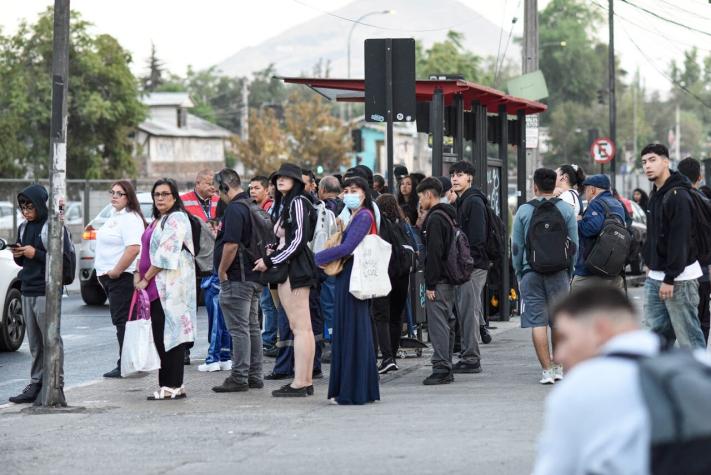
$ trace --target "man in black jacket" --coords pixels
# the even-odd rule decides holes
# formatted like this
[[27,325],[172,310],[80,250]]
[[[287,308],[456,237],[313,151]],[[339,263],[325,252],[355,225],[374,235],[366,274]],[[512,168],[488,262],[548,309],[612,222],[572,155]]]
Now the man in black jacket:
[[472,186],[475,170],[471,162],[461,161],[451,165],[450,174],[452,189],[458,197],[455,203],[458,223],[468,239],[475,268],[469,281],[455,288],[455,304],[461,339],[461,359],[454,367],[454,373],[481,373],[480,350],[477,335],[484,323],[482,293],[485,287],[490,262],[486,252],[487,230],[487,210],[488,200],[482,192]]
[[645,323],[647,327],[664,337],[670,345],[677,339],[682,347],[704,348],[705,344],[697,314],[699,299],[697,279],[702,275],[693,238],[693,205],[691,197],[691,184],[688,179],[679,173],[669,169],[668,149],[663,145],[651,144],[643,149],[641,155],[644,171],[647,177],[654,185],[648,206],[647,237],[644,250],[644,258],[649,268],[645,286]]
[[426,308],[429,334],[434,353],[432,357],[433,373],[422,382],[427,385],[447,384],[453,382],[452,354],[453,350],[455,322],[453,312],[454,293],[455,289],[445,274],[444,267],[448,246],[452,238],[452,228],[445,215],[449,216],[452,220],[456,219],[456,212],[451,205],[439,203],[442,186],[439,180],[431,177],[424,180],[416,187],[422,209],[428,212],[423,226],[426,251],[425,267],[426,299]]

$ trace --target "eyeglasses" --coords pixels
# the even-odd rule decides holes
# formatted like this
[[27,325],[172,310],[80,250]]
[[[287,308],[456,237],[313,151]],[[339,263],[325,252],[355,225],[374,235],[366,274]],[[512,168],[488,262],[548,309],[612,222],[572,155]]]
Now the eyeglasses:
[[124,197],[128,194],[123,192],[118,191],[110,190],[108,192],[110,196]]
[[31,203],[25,203],[27,204],[20,203],[20,208],[22,212],[28,211],[34,211],[35,209],[34,205]]
[[171,192],[156,192],[152,194],[155,199],[161,199],[166,198],[173,195],[172,194]]

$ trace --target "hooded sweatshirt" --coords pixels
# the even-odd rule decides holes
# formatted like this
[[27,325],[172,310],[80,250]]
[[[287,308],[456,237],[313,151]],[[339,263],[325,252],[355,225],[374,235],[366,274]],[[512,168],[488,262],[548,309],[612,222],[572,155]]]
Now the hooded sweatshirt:
[[34,184],[24,189],[18,196],[18,200],[22,198],[30,201],[38,212],[36,220],[27,222],[24,226],[24,231],[21,236],[18,228],[17,242],[23,245],[32,245],[35,249],[35,255],[32,259],[24,257],[15,258],[15,262],[23,268],[20,272],[21,288],[21,293],[26,296],[45,296],[45,272],[46,250],[41,237],[42,230],[48,218],[48,211],[47,207],[48,193],[42,185]]
[[691,184],[688,179],[676,171],[672,171],[670,176],[660,189],[654,186],[648,205],[647,235],[643,251],[644,258],[650,270],[664,272],[663,283],[673,284],[675,279],[684,271],[687,266],[694,263],[697,259],[697,250],[691,235],[693,214],[691,194]]
[[428,211],[423,227],[424,231],[423,236],[426,248],[426,253],[424,273],[427,290],[435,290],[436,285],[440,283],[450,283],[445,273],[445,264],[450,242],[452,238],[452,228],[449,222],[442,214],[442,212],[446,213],[453,221],[456,221],[456,213],[453,207],[448,204],[438,204]]
[[475,268],[488,270],[490,261],[486,252],[487,236],[487,230],[489,223],[487,223],[487,213],[488,199],[481,191],[472,187],[467,190],[459,196],[455,203],[457,214],[457,220],[469,242],[471,255],[474,261]]

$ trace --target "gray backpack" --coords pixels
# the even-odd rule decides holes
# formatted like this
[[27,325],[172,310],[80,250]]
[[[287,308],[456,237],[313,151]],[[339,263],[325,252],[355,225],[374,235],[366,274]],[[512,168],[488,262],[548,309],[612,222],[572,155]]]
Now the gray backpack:
[[651,422],[651,444],[650,465],[652,474],[679,474],[692,475],[711,474],[711,366],[697,358],[689,350],[673,349],[653,357],[649,357],[627,353],[612,353],[604,356],[632,359],[638,362],[641,391],[644,396]]

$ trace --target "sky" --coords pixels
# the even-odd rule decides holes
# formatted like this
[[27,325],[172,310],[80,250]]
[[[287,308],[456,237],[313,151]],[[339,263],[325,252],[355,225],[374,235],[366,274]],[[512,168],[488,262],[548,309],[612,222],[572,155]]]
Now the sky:
[[[141,75],[153,41],[167,70],[183,75],[188,65],[200,70],[218,63],[245,47],[256,45],[282,31],[310,19],[348,4],[352,0],[203,0],[199,2],[192,0],[71,0],[71,7],[95,25],[94,32],[112,34],[133,56],[133,72]],[[624,68],[632,73],[638,68],[648,90],[668,90],[669,82],[664,76],[671,60],[681,58],[683,51],[691,46],[698,46],[702,55],[711,54],[711,4],[706,0],[626,0],[617,0],[615,9],[619,16],[616,21],[616,48]],[[523,0],[459,0],[509,32],[513,16],[519,17],[512,34],[521,35],[523,25]],[[33,21],[37,14],[54,2],[50,0],[0,0],[0,26],[6,34],[14,31],[22,18]],[[708,33],[707,35],[655,18],[633,7],[629,3],[654,11],[665,18]],[[597,33],[606,41],[608,28],[602,27]],[[593,4],[607,6],[607,0],[586,0]],[[543,9],[549,0],[539,0],[539,9]],[[434,29],[448,25],[432,25]],[[385,8],[388,0],[382,0]]]

